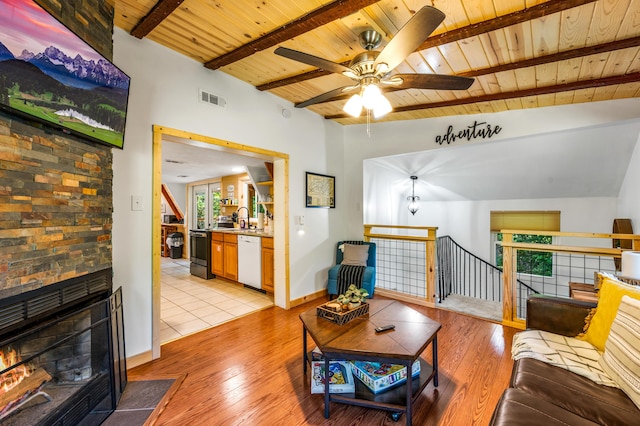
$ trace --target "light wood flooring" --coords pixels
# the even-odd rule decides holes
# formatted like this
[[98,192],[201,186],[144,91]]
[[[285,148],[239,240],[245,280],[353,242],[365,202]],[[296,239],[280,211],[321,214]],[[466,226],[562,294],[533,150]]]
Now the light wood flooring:
[[[275,306],[164,345],[161,358],[130,370],[129,379],[150,379],[168,374],[187,374],[186,379],[158,418],[157,425],[338,425],[360,426],[405,424],[404,414],[399,423],[393,422],[386,411],[332,403],[330,420],[323,417],[323,395],[310,394],[310,377],[303,375],[302,358],[302,327],[298,314],[323,302],[319,299],[287,311]],[[500,396],[508,384],[513,363],[511,359],[511,344],[515,329],[454,312],[407,304],[443,325],[438,337],[440,379],[438,389],[429,384],[414,405],[413,425],[487,425]],[[431,360],[431,346],[421,355],[427,360]],[[309,338],[309,348],[314,346]]]
[[217,278],[206,280],[190,274],[189,261],[185,259],[172,259],[163,257],[161,263],[161,318],[160,331],[161,345],[169,342],[254,312],[258,310],[273,306],[272,296],[244,287],[240,284]]

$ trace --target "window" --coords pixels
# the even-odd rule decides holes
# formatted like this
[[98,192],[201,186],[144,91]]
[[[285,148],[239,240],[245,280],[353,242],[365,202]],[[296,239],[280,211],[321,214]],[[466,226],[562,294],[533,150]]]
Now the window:
[[[518,250],[517,255],[517,262],[516,273],[544,276],[549,277],[553,275],[553,252],[547,252],[524,250]],[[513,234],[513,242],[547,244],[552,244],[552,237],[543,235]],[[502,245],[497,243],[502,241],[502,233],[496,233],[495,242],[495,258],[496,266],[502,270],[503,259],[502,258]]]
[[[502,270],[502,237],[501,230],[554,231],[560,231],[560,211],[498,211],[491,213],[491,224],[492,242],[494,246],[493,254],[495,265]],[[553,253],[549,252],[518,250],[516,272],[518,273],[542,276],[553,276]],[[552,244],[552,237],[545,235],[513,234],[513,242],[545,244]]]
[[210,212],[211,222],[217,222],[221,212],[220,199],[221,201],[221,192],[218,184],[216,185],[209,185],[210,189],[210,208],[211,208]]
[[220,202],[221,196],[219,183],[207,184],[198,185],[193,187],[193,210],[195,214],[192,219],[192,223],[193,229],[206,229],[214,227],[220,215]]
[[207,206],[207,185],[200,185],[193,188],[193,196],[194,210],[195,214],[193,218],[194,223],[193,224],[194,229],[205,229],[209,227],[209,223],[206,206]]

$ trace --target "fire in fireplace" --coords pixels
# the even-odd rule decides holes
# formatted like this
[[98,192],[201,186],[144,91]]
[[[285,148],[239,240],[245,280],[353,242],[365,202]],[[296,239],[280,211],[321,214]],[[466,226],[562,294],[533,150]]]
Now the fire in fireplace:
[[[25,365],[21,363],[21,359],[14,349],[9,349],[6,353],[0,350],[0,369],[4,370],[14,365],[19,365],[17,367],[0,376],[0,390],[1,394],[5,394],[17,386],[27,377],[31,375],[32,371]],[[0,405],[0,410],[5,407]]]
[[47,394],[41,391],[44,384],[53,378],[42,368],[34,369],[32,365],[24,364],[15,349],[8,349],[7,352],[0,351],[0,369],[8,371],[0,376],[0,422],[24,405],[38,397],[42,397],[49,402],[51,399]]
[[[99,425],[115,408],[126,383],[126,369],[122,317],[121,290],[111,293],[111,270],[106,273],[75,279],[21,295],[0,301],[0,422],[3,426],[52,424],[67,425]],[[21,321],[10,314],[18,312],[23,317]]]

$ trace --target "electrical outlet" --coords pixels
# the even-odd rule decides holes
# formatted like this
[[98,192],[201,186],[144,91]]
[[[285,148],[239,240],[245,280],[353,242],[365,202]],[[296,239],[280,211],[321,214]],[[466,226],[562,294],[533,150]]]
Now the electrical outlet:
[[144,207],[143,208],[142,196],[138,195],[132,195],[131,198],[131,210],[134,211],[142,211]]

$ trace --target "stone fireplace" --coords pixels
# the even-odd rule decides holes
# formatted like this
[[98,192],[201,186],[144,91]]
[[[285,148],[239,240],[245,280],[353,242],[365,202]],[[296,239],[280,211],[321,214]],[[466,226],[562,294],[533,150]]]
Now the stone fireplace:
[[114,410],[127,382],[125,357],[121,291],[111,292],[111,270],[104,270],[87,276],[73,279],[0,301],[0,357],[5,365],[0,366],[0,423],[4,425],[99,425]]
[[[111,236],[113,203],[112,186],[113,177],[111,148],[90,143],[11,115],[0,113],[0,352],[0,359],[8,365],[0,366],[0,386],[12,381],[18,376],[18,366],[32,373],[31,379],[22,380],[28,388],[24,395],[20,386],[14,393],[22,394],[14,400],[6,401],[7,391],[0,391],[0,408],[5,415],[0,424],[53,424],[51,419],[58,418],[57,424],[98,424],[115,405],[126,382],[121,292],[112,292],[112,249]],[[112,59],[113,1],[35,0],[107,58]],[[8,416],[2,407],[22,404],[32,395],[36,395]],[[21,416],[41,410],[40,414],[27,420]],[[48,409],[55,406],[61,414],[50,414]],[[59,397],[60,392],[73,394],[73,398]]]

